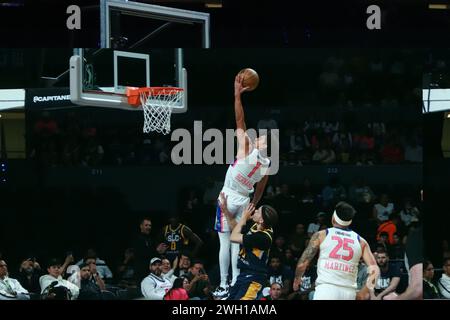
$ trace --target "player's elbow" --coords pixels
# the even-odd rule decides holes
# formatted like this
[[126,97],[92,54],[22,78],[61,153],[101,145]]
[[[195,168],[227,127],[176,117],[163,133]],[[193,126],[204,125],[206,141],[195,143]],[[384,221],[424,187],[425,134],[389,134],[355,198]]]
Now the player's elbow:
[[242,244],[242,235],[236,234],[231,234],[230,239],[231,242],[236,243]]

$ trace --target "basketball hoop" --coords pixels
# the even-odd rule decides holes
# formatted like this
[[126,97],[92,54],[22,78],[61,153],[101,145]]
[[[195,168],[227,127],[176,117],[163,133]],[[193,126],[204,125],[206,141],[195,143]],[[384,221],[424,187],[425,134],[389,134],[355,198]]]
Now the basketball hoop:
[[170,121],[172,110],[175,106],[179,104],[185,91],[181,88],[175,87],[143,87],[145,88],[127,87],[126,94],[128,98],[128,103],[132,106],[137,107],[142,106],[144,113],[144,123],[143,132],[148,133],[154,131],[164,134],[164,135],[170,133]]

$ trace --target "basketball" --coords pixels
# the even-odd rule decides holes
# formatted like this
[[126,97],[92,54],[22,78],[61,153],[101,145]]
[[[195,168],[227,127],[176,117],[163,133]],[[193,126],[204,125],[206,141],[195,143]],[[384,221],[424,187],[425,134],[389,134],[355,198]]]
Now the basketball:
[[243,85],[244,87],[248,87],[247,91],[252,91],[258,87],[259,81],[259,76],[256,71],[250,68],[245,68],[240,71],[239,74],[243,74],[244,78],[243,79]]

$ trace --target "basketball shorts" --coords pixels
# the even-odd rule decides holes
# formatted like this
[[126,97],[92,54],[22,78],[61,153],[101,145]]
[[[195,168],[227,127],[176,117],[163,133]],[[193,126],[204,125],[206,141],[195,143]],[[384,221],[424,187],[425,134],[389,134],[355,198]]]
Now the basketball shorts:
[[338,286],[330,284],[320,284],[316,286],[314,296],[314,300],[356,300],[356,290],[352,288]]
[[[227,197],[227,203],[228,211],[233,214],[237,222],[240,220],[244,211],[247,207],[251,199],[247,196],[244,196],[236,192],[231,189],[225,187],[221,190]],[[228,222],[225,215],[221,212],[220,205],[220,196],[217,203],[214,229],[218,232],[231,232]]]
[[236,281],[235,285],[230,288],[230,294],[227,300],[259,300],[262,296],[262,292],[263,288],[267,281],[267,276],[258,274],[252,274],[245,272],[241,272],[238,277]]

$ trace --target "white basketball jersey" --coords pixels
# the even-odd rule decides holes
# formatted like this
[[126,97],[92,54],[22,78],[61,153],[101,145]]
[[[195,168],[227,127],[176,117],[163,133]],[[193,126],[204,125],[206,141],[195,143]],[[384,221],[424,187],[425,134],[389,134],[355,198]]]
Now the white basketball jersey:
[[354,288],[358,287],[356,282],[358,270],[358,265],[362,255],[362,249],[360,243],[358,234],[348,229],[332,228],[328,228],[326,236],[320,246],[320,252],[317,267],[317,272],[318,276],[316,282],[317,285],[322,284],[331,284],[343,287]]
[[224,187],[234,190],[242,195],[247,196],[254,191],[254,185],[262,179],[267,172],[270,163],[269,159],[262,156],[259,150],[255,148],[251,153],[244,158],[237,160],[229,167],[225,178]]

